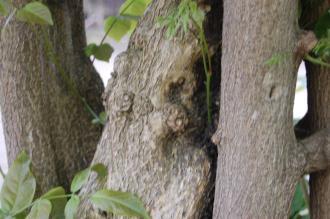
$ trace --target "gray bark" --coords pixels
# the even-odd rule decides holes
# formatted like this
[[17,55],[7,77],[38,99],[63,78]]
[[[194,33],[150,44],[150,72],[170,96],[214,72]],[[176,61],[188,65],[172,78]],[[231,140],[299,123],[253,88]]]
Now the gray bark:
[[[298,40],[297,9],[297,2],[282,0],[278,1],[264,0],[241,1],[237,0],[224,0],[224,6],[221,89],[220,116],[219,127],[213,139],[218,145],[218,164],[213,218],[287,218],[296,183],[301,175],[305,160],[294,134],[292,117],[297,68],[295,48]],[[277,53],[285,56],[278,65],[268,66],[263,63]]]
[[[305,117],[301,126],[307,136],[321,129],[328,130],[330,119],[329,101],[330,89],[330,72],[328,68],[321,67],[308,62],[306,62],[308,98],[308,112]],[[328,140],[328,138],[324,138],[319,144],[320,147],[314,147],[314,150],[319,150],[319,156],[312,157],[312,160],[317,160],[318,164],[323,164],[324,168],[320,169],[323,171],[311,171],[313,172],[310,177],[310,200],[311,218],[315,218],[320,219],[325,218],[329,218],[330,190],[330,178],[329,165],[327,165],[329,158],[328,154],[329,152],[328,148],[322,147]],[[306,2],[303,6],[303,13],[300,21],[300,25],[307,29],[314,29],[314,24],[330,7],[330,0],[323,0],[325,1]]]
[[[309,131],[314,132],[320,129],[329,127],[330,117],[329,103],[330,85],[330,73],[329,69],[309,64],[308,63],[308,107]],[[322,171],[311,174],[310,181],[311,203],[311,214],[312,218],[322,219],[323,218],[329,218],[330,192],[330,173],[329,169],[327,169]],[[321,156],[320,161],[328,158],[327,156]]]
[[[172,0],[156,0],[139,23],[138,27],[131,38],[128,50],[117,58],[112,78],[108,83],[104,96],[106,109],[109,119],[97,149],[94,161],[105,163],[109,169],[109,176],[105,187],[134,193],[142,199],[152,218],[162,219],[183,218],[201,218],[206,207],[211,205],[207,195],[212,189],[212,174],[211,163],[205,151],[209,144],[202,136],[206,136],[207,118],[203,71],[198,71],[195,63],[199,61],[201,55],[197,40],[191,32],[182,38],[176,37],[171,40],[165,38],[165,28],[157,28],[156,22],[159,16],[166,16],[171,9],[177,6],[178,1]],[[107,217],[97,211],[91,210],[87,202],[81,206],[80,218],[102,218]],[[101,186],[91,180],[81,193],[91,193]],[[219,34],[214,31],[213,35],[219,45]],[[219,3],[217,15],[219,20]]]
[[[79,170],[87,166],[92,159],[102,128],[91,124],[92,117],[87,111],[79,98],[71,92],[55,64],[50,61],[45,48],[45,39],[42,35],[40,27],[27,24],[13,20],[4,32],[0,44],[0,94],[6,144],[10,164],[23,149],[32,157],[33,168],[39,184],[39,188],[44,191],[56,185],[63,185],[67,187],[74,174]],[[103,90],[102,82],[88,59],[82,52],[86,44],[84,28],[84,20],[81,0],[77,1],[61,1],[61,3],[48,2],[53,15],[55,25],[47,29],[47,33],[60,65],[75,84],[81,96],[85,98],[96,112],[102,111],[101,94]],[[14,1],[16,6],[21,6],[30,1]]]

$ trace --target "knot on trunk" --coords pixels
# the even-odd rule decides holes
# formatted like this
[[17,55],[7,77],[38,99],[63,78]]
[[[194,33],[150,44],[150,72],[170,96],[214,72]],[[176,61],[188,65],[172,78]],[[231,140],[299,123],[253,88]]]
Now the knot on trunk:
[[304,31],[300,34],[296,49],[296,57],[300,59],[301,59],[307,54],[315,47],[318,41],[317,37],[315,35],[312,31]]
[[172,130],[172,132],[180,134],[184,132],[189,122],[188,116],[185,110],[182,106],[176,105],[172,104],[174,105],[169,105],[167,110],[166,117],[166,123],[168,127]]
[[114,101],[114,105],[113,109],[117,116],[119,116],[126,112],[130,112],[131,111],[134,99],[134,94],[131,92],[123,92],[115,97]]

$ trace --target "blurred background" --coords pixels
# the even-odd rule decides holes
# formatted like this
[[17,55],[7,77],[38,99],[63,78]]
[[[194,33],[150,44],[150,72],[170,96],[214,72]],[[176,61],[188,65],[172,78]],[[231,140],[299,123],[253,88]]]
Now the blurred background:
[[[105,33],[104,32],[103,23],[106,17],[112,15],[116,15],[118,10],[120,6],[123,2],[123,0],[84,0],[85,12],[85,22],[87,39],[88,43],[99,43],[103,37]],[[110,73],[112,72],[113,68],[113,64],[116,56],[120,53],[126,50],[129,38],[130,37],[126,36],[120,42],[116,42],[108,37],[105,41],[112,45],[115,50],[109,62],[104,62],[95,60],[94,65],[97,70],[101,76],[105,85],[110,77]],[[307,96],[306,85],[305,68],[303,62],[299,70],[297,85],[297,90],[295,99],[294,112],[294,119],[297,120],[303,117],[307,110]],[[0,165],[2,169],[6,172],[8,167],[7,163],[5,145],[3,133],[3,129],[1,119],[1,113],[0,116]],[[0,176],[0,187],[2,183],[2,178]]]

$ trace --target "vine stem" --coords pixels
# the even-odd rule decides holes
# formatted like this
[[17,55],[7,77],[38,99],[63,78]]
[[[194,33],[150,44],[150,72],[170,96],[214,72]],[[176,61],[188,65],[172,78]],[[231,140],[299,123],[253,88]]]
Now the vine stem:
[[320,65],[325,67],[330,68],[330,64],[327,63],[322,61],[322,60],[315,58],[308,54],[306,54],[304,58],[308,61],[312,63]]
[[[105,34],[99,44],[100,47],[104,42],[105,41],[107,36],[110,32],[115,24],[116,24],[117,20],[114,20],[114,21],[110,26],[105,33]],[[132,0],[121,12],[119,15],[123,15],[126,11],[136,0]],[[93,65],[96,59],[94,55],[92,62]]]
[[[70,92],[75,96],[80,99],[83,104],[87,110],[93,117],[95,119],[99,121],[101,121],[99,117],[95,112],[90,106],[85,99],[80,95],[78,90],[75,84],[71,79],[65,70],[60,65],[54,49],[52,46],[47,34],[46,30],[43,28],[41,28],[43,36],[45,43],[45,47],[47,55],[50,60],[56,67],[62,78],[65,82],[68,87]],[[104,125],[103,121],[101,125]]]
[[212,78],[212,67],[211,58],[207,41],[206,42],[206,37],[203,29],[203,25],[200,26],[192,17],[191,19],[197,28],[199,33],[199,38],[201,49],[203,61],[204,71],[206,79],[205,83],[206,95],[207,114],[208,122],[209,126],[212,122],[211,104],[212,102],[211,84]]
[[[15,215],[19,214],[25,210],[30,208],[39,201],[43,199],[44,198],[38,198],[29,205],[17,211],[12,215],[10,216],[17,216]],[[72,194],[69,194],[65,195],[53,196],[46,198],[44,199],[46,200],[50,200],[64,198],[72,197],[74,195]]]
[[5,179],[5,174],[2,168],[1,167],[0,165],[0,174],[3,179]]

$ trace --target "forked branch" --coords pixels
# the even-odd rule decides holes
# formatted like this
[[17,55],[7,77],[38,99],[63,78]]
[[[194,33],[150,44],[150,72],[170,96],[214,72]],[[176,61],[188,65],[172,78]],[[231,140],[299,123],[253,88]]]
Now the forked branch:
[[306,164],[304,168],[304,173],[306,174],[317,171],[323,170],[329,167],[330,165],[330,129],[324,129],[319,131],[307,138],[299,142],[300,145],[304,150],[306,160]]

